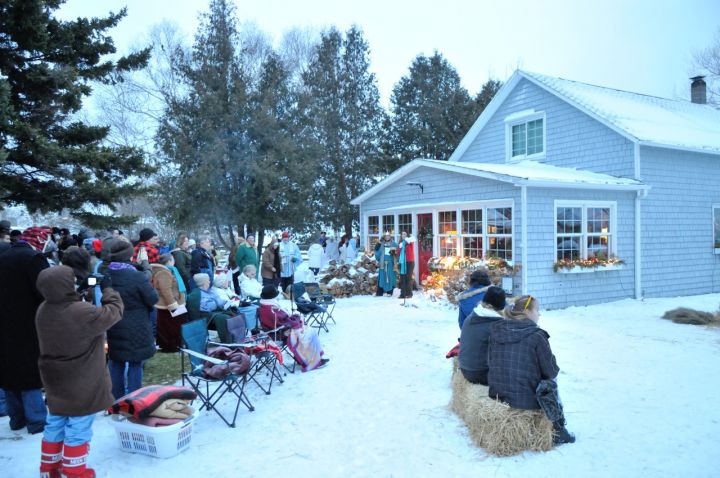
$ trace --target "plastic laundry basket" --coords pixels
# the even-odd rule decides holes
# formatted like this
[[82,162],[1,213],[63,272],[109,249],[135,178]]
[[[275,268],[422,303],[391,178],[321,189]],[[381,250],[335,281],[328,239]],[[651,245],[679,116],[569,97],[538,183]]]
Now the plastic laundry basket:
[[168,426],[152,427],[133,423],[118,415],[113,415],[113,422],[122,450],[131,453],[139,453],[160,458],[168,458],[176,455],[189,447],[191,443],[193,424],[198,415],[197,410],[193,415],[181,422]]

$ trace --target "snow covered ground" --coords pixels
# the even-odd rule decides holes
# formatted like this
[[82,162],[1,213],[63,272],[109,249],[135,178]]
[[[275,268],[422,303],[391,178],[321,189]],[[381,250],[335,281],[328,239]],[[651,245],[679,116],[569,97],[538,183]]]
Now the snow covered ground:
[[[449,410],[451,362],[443,357],[459,336],[455,311],[417,297],[411,301],[418,307],[402,308],[397,298],[359,297],[339,300],[335,315],[338,323],[320,336],[330,361],[326,369],[291,375],[267,397],[252,386],[250,394],[257,411],[240,410],[237,429],[228,428],[212,413],[203,412],[196,422],[191,448],[178,456],[166,460],[120,452],[110,419],[99,416],[95,422],[90,461],[101,477],[264,477],[268,476],[319,477],[432,477],[436,476],[527,477],[717,477],[720,473],[720,329],[673,324],[658,317],[679,304],[711,312],[719,309],[720,294],[684,298],[637,300],[543,312],[540,325],[550,332],[552,346],[561,368],[559,383],[570,430],[577,435],[577,442],[545,453],[530,453],[508,458],[491,457],[473,445],[462,422]],[[10,431],[7,417],[0,419],[0,477],[36,477],[41,437]]]

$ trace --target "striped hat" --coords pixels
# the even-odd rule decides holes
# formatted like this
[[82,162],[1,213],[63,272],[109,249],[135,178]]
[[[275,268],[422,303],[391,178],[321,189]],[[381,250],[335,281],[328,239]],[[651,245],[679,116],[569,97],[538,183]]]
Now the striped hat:
[[31,227],[24,230],[20,238],[20,239],[26,242],[32,246],[35,250],[39,251],[43,251],[46,244],[51,233],[51,229],[48,227]]

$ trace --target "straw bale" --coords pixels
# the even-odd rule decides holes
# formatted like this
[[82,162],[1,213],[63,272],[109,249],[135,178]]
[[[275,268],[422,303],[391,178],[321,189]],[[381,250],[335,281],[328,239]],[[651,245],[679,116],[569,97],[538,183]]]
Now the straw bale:
[[508,456],[515,455],[527,450],[534,451],[547,451],[553,448],[552,440],[553,436],[552,425],[541,410],[526,410],[514,409],[503,403],[488,397],[488,387],[468,382],[457,368],[457,359],[455,359],[452,381],[453,392],[450,407],[465,423],[475,444],[491,454],[499,456]]
[[670,320],[676,323],[696,325],[708,325],[718,321],[718,317],[711,313],[699,311],[683,307],[681,307],[666,312],[662,317],[663,319]]

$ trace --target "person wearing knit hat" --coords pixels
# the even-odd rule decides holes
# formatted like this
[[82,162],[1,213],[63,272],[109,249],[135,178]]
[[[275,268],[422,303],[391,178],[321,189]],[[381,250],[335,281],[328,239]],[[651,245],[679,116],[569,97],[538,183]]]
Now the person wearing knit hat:
[[128,262],[131,260],[134,251],[131,243],[124,239],[118,238],[113,238],[105,241],[104,248],[106,252],[105,259],[110,262]]
[[150,315],[158,301],[158,295],[145,274],[137,270],[130,260],[133,254],[133,247],[123,236],[105,240],[106,260],[110,261],[104,272],[121,296],[124,305],[123,318],[107,331],[108,353],[108,362],[112,384],[112,393],[116,399],[141,387],[143,372],[143,362],[151,358],[156,350]]
[[132,259],[133,262],[141,264],[145,270],[150,270],[150,264],[158,263],[159,259],[159,252],[157,246],[159,239],[153,230],[149,228],[145,228],[140,231],[139,237],[140,239],[134,249],[134,253]]
[[0,371],[0,388],[5,389],[10,428],[15,431],[25,427],[30,434],[42,432],[45,426],[47,413],[42,394],[42,383],[38,366],[39,350],[38,339],[35,323],[35,316],[42,297],[36,288],[37,279],[40,272],[49,267],[49,263],[41,251],[47,236],[36,230],[37,234],[28,234],[25,238],[35,242],[35,247],[27,240],[19,240],[11,244],[10,248],[0,255],[0,331]]

